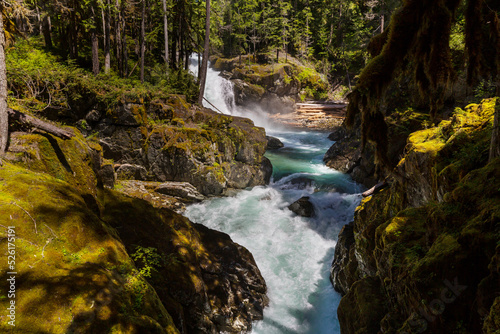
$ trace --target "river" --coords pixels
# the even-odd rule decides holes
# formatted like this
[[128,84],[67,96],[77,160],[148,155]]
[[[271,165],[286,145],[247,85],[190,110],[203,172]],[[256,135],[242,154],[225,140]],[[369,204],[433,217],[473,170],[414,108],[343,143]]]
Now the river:
[[[338,234],[343,225],[351,221],[356,207],[360,203],[362,187],[351,180],[348,176],[324,166],[322,156],[332,144],[325,132],[291,130],[283,129],[268,122],[263,111],[244,112],[235,106],[230,82],[220,77],[217,72],[209,68],[207,76],[207,90],[204,96],[222,112],[249,117],[258,125],[266,127],[266,133],[280,139],[286,147],[265,153],[273,165],[273,176],[269,185],[241,191],[236,196],[212,199],[188,207],[185,214],[190,220],[229,234],[233,240],[251,251],[267,284],[270,304],[264,311],[264,320],[255,322],[252,334],[292,333],[303,334],[336,334],[340,332],[336,311],[341,296],[333,290],[329,280],[330,267]],[[314,206],[315,216],[311,218],[296,217],[287,207],[302,196],[309,196]],[[197,65],[193,57],[191,69],[196,73]]]

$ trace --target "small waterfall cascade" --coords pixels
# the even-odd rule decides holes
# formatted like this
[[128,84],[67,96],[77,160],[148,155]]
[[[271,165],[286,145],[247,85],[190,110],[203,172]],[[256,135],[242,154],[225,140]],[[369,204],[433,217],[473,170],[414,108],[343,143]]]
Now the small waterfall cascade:
[[[224,114],[232,114],[236,108],[233,87],[233,83],[230,81],[220,76],[218,72],[212,69],[209,64],[207,71],[206,86],[204,96],[206,100],[203,101],[203,105],[208,108],[215,109],[207,101],[207,100],[211,103]],[[193,54],[190,58],[190,62],[189,69],[196,78],[198,76],[199,64],[197,54]]]

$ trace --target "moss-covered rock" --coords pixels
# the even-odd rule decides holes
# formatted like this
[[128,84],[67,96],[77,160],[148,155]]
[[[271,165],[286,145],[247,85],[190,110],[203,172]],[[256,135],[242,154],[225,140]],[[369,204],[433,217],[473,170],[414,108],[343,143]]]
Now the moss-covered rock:
[[[253,320],[262,319],[263,306],[267,305],[266,286],[251,254],[244,248],[232,242],[229,236],[192,223],[170,210],[156,208],[146,201],[126,196],[104,187],[97,174],[104,163],[100,146],[86,140],[74,129],[76,136],[69,140],[56,139],[49,135],[18,133],[12,134],[10,149],[0,170],[0,242],[7,251],[9,242],[15,243],[16,299],[16,327],[10,327],[4,314],[0,331],[20,333],[153,333],[206,332],[240,332],[249,330]],[[6,309],[10,304],[7,276],[4,271],[1,286],[4,294],[0,299],[0,306]],[[10,226],[15,233],[15,240],[7,240]],[[7,263],[8,252],[2,252],[0,259]]]
[[188,104],[183,96],[173,95],[165,100],[124,102],[105,112],[94,111],[85,131],[89,133],[96,132],[102,146],[104,158],[113,161],[118,179],[164,182],[168,181],[189,182],[205,195],[220,195],[228,188],[244,188],[268,183],[271,173],[269,161],[264,157],[267,142],[264,129],[255,127],[252,121],[244,118],[222,115],[205,108],[201,108]]
[[[15,264],[16,278],[15,299],[7,299],[6,273],[2,275],[2,290],[4,294],[0,301],[1,308],[7,309],[11,300],[15,300],[16,312],[16,327],[11,327],[4,318],[0,325],[1,331],[13,333],[66,333],[70,332],[95,333],[135,332],[140,333],[178,333],[170,316],[163,306],[156,293],[144,279],[138,275],[133,262],[128,255],[115,230],[99,220],[99,209],[93,196],[88,196],[73,185],[50,175],[5,163],[0,170],[0,216],[2,220],[1,244],[7,250],[7,226],[13,226],[15,233]],[[0,259],[7,264],[7,252],[2,252]]]
[[359,288],[369,278],[381,281],[381,291],[386,307],[381,317],[370,317],[371,333],[466,333],[493,332],[498,319],[498,306],[494,298],[499,294],[498,251],[500,212],[500,160],[496,159],[488,163],[488,151],[496,99],[489,99],[479,104],[456,110],[450,119],[430,128],[410,134],[408,141],[407,153],[399,163],[396,175],[390,187],[365,200],[356,211],[351,243],[339,243],[339,255],[334,282],[339,290],[346,293],[339,307],[339,318],[347,333],[365,332],[366,324],[360,321],[360,309],[371,306],[367,302],[373,293]]
[[234,84],[235,98],[236,105],[245,106],[251,106],[257,104],[270,113],[285,113],[292,112],[295,108],[295,102],[311,99],[317,100],[326,98],[329,88],[327,80],[324,78],[312,68],[304,65],[294,58],[289,58],[287,63],[255,63],[251,62],[248,56],[229,59],[218,58],[214,64],[214,69],[223,71],[230,72],[229,77]]

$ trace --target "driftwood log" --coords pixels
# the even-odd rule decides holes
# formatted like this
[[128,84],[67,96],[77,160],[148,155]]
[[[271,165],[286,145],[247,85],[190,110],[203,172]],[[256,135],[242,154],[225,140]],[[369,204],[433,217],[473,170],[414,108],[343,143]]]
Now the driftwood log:
[[377,193],[378,192],[382,189],[389,185],[388,184],[386,181],[383,181],[379,183],[375,185],[375,186],[368,190],[363,193],[362,194],[363,197],[367,197]]
[[62,129],[57,126],[41,120],[37,118],[9,108],[7,108],[7,112],[10,120],[14,120],[19,122],[23,124],[27,124],[38,129],[42,130],[54,135],[63,139],[68,139],[73,138],[74,134],[66,130]]

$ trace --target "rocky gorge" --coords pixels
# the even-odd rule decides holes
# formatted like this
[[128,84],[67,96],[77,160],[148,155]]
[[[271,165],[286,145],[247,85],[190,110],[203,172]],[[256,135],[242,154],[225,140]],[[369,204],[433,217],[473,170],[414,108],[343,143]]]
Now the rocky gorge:
[[[165,333],[193,333],[244,332],[250,329],[253,321],[261,318],[268,301],[265,282],[250,252],[232,241],[228,235],[191,222],[173,211],[182,211],[183,205],[229,191],[268,183],[272,170],[269,160],[263,156],[267,145],[264,129],[255,127],[252,120],[218,114],[213,111],[188,104],[182,96],[173,95],[164,100],[146,101],[122,101],[112,106],[95,103],[74,102],[75,108],[59,109],[53,120],[65,119],[77,127],[64,127],[75,136],[65,141],[43,132],[11,132],[9,146],[1,171],[2,217],[7,218],[2,224],[16,227],[17,269],[22,275],[18,277],[16,308],[23,317],[14,331],[20,333],[110,332]],[[46,322],[35,321],[40,318],[53,319]]]
[[[494,114],[499,108],[498,99],[489,99],[477,104],[472,104],[463,109],[457,108],[448,119],[443,120],[438,125],[407,134],[406,147],[396,169],[388,176],[389,187],[365,199],[357,209],[354,221],[343,228],[336,248],[331,277],[334,287],[343,294],[338,310],[342,333],[496,333],[499,328],[499,216],[499,158],[488,161]],[[354,151],[358,158],[338,157],[336,162],[349,170],[361,156]],[[326,155],[331,158],[342,143],[337,145]]]

